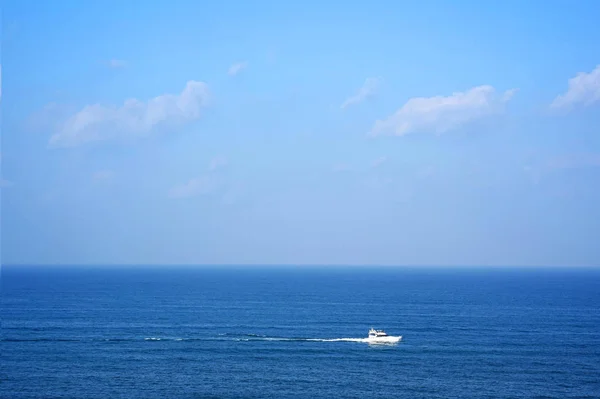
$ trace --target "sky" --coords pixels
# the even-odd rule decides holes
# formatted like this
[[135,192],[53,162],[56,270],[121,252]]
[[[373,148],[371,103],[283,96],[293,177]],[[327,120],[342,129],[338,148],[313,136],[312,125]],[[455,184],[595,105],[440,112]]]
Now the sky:
[[456,1],[283,2],[267,1],[63,1],[4,0],[2,13],[1,72],[1,263],[29,265],[224,264],[285,265],[600,266],[600,23],[600,4],[597,0],[504,2]]

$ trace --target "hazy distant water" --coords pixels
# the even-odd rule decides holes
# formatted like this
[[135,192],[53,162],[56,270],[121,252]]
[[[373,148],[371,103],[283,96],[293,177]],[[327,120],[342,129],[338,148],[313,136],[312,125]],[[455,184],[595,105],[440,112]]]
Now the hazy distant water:
[[[259,398],[315,397],[442,398],[600,398],[600,271],[566,270],[506,271],[378,269],[368,270],[129,270],[82,270],[18,269],[14,267],[2,269],[2,331],[0,345],[0,395],[4,398]],[[370,326],[386,329],[391,334],[405,336],[398,346],[373,347],[357,342],[320,342],[313,339],[365,337]]]

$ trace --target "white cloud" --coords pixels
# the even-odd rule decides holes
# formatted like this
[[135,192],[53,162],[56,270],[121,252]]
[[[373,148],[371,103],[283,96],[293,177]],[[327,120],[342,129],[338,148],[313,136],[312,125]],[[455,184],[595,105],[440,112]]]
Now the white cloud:
[[[188,81],[181,94],[166,94],[155,97],[144,102],[136,99],[127,99],[122,106],[89,105],[61,121],[42,120],[56,131],[51,137],[49,143],[50,147],[71,147],[89,142],[120,138],[138,138],[149,134],[158,127],[176,128],[200,118],[202,109],[208,105],[209,93],[206,83],[195,81]],[[51,114],[45,113],[46,118]]]
[[115,68],[115,69],[119,68],[123,68],[127,66],[127,62],[122,60],[115,59],[111,59],[106,63],[109,68]]
[[243,70],[248,66],[248,62],[244,61],[245,62],[239,62],[232,65],[230,67],[228,71],[228,74],[232,76],[234,76],[241,72]]
[[464,92],[456,92],[449,96],[442,96],[411,98],[395,113],[386,119],[377,121],[369,134],[373,136],[382,135],[394,135],[399,136],[419,132],[431,132],[439,134],[456,129],[470,122],[502,111],[505,103],[510,100],[516,91],[516,89],[509,90],[499,95],[492,86],[485,85],[472,88]]
[[380,166],[386,162],[387,161],[387,157],[385,155],[374,160],[371,165],[372,168],[376,168]]
[[505,91],[502,97],[502,101],[505,102],[509,101],[519,90],[518,88],[515,88]]
[[209,170],[211,171],[216,170],[227,165],[228,161],[225,157],[219,156],[212,159],[209,164]]
[[113,176],[113,172],[109,170],[102,170],[95,172],[93,175],[93,179],[96,180],[107,180],[112,178]]
[[600,101],[600,63],[594,70],[589,73],[580,72],[568,81],[568,88],[567,92],[556,97],[549,107],[554,108],[562,108],[578,104],[588,106]]
[[204,194],[207,194],[213,191],[217,188],[217,182],[212,176],[208,176],[208,175],[197,178],[190,179],[187,183],[175,186],[169,192],[169,197],[175,199],[191,197]]
[[341,109],[345,109],[349,106],[358,104],[365,100],[374,95],[379,87],[381,80],[378,78],[367,78],[362,86],[355,95],[348,98],[344,101],[340,107]]

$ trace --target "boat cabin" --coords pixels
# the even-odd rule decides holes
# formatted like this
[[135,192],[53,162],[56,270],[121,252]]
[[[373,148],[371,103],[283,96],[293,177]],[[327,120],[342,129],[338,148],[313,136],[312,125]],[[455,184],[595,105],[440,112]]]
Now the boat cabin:
[[369,338],[381,337],[385,337],[388,335],[382,330],[376,330],[372,328],[369,331]]

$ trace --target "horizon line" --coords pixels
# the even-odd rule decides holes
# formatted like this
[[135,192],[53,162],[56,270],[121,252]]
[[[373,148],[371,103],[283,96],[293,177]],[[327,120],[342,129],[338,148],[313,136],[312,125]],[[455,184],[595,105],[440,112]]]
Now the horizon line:
[[600,265],[502,265],[498,264],[488,265],[439,265],[427,264],[421,265],[397,264],[325,264],[261,263],[221,263],[217,264],[203,263],[108,263],[85,263],[81,264],[73,263],[42,263],[38,264],[28,263],[0,263],[0,267],[17,268],[41,268],[46,267],[50,268],[54,267],[61,268],[117,268],[121,267],[132,268],[185,268],[189,269],[194,268],[202,269],[213,268],[268,268],[273,269],[296,268],[352,268],[356,269],[373,268],[400,269],[515,269],[600,269]]

